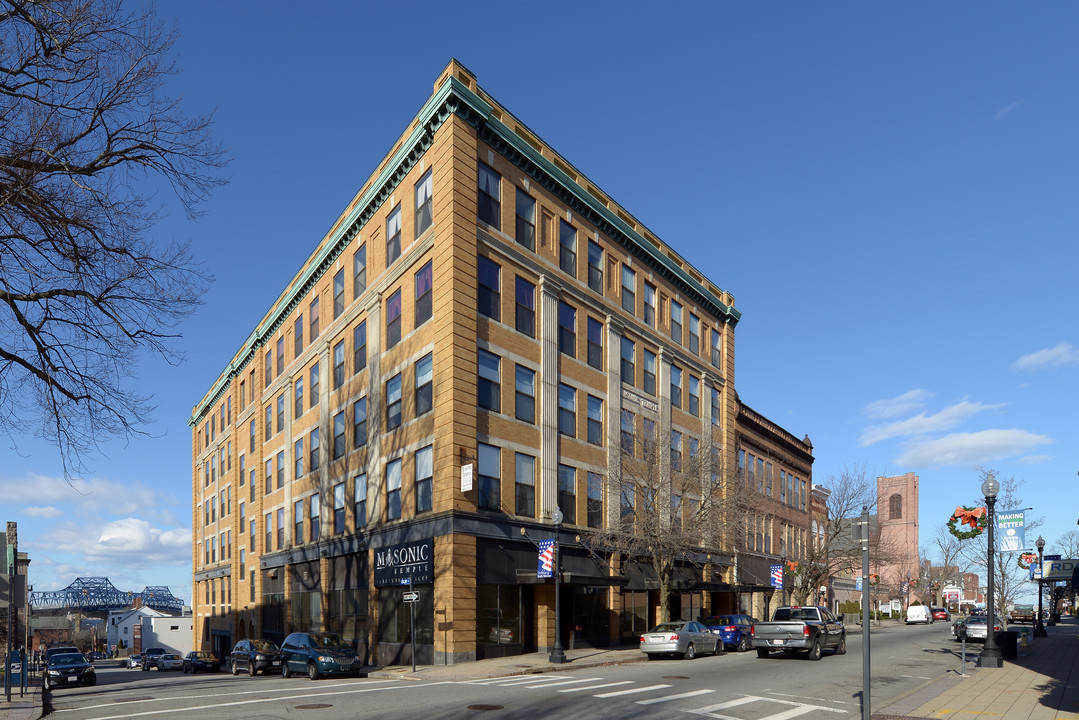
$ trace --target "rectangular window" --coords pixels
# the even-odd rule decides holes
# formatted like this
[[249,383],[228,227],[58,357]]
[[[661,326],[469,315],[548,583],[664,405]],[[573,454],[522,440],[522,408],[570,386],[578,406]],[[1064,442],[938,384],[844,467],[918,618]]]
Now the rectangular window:
[[239,455],[239,487],[243,487],[245,483],[246,467],[246,455]]
[[566,303],[560,301],[559,306],[559,331],[558,339],[560,352],[571,357],[576,357],[575,353],[576,349],[576,309]]
[[672,407],[682,408],[682,370],[675,365],[671,365],[670,376],[670,393]]
[[713,425],[720,426],[720,394],[717,388],[711,388],[711,421]]
[[311,343],[319,336],[320,330],[319,303],[319,298],[315,297],[310,304],[309,311],[309,336]]
[[535,285],[521,277],[517,275],[515,294],[515,325],[517,331],[531,338],[535,337],[534,329],[535,323]]
[[366,290],[367,282],[366,271],[367,267],[366,256],[366,244],[362,244],[356,251],[353,256],[354,273],[353,298],[355,300]]
[[563,524],[576,524],[576,469],[570,466],[560,464],[558,468],[558,489],[557,504],[563,515]]
[[531,251],[535,251],[535,200],[521,189],[517,187],[516,192],[516,241]]
[[[255,552],[256,548],[257,524],[257,520],[253,518],[250,520],[249,541],[250,543],[249,548],[251,552]],[[268,551],[270,545],[266,544],[266,550]],[[267,523],[269,517],[267,514]]]
[[343,313],[345,305],[345,290],[344,269],[339,269],[333,278],[333,315],[334,319],[338,318]]
[[720,334],[717,329],[712,329],[710,334],[711,336],[711,362],[717,368],[721,366],[721,345]]
[[400,203],[390,214],[387,219],[386,232],[386,251],[387,259],[386,266],[388,267],[401,255],[401,210]]
[[587,513],[586,522],[588,527],[599,528],[603,526],[603,483],[601,474],[592,472],[588,472],[586,478],[586,509]]
[[[285,359],[284,342],[284,337],[279,337],[276,343],[275,364],[275,377],[280,376],[283,371]],[[224,424],[221,425],[224,429]]]
[[304,327],[304,320],[302,312],[294,322],[294,359],[298,359],[301,355],[303,351]]
[[670,446],[671,450],[670,459],[672,471],[679,472],[682,468],[682,434],[678,431],[672,430]]
[[515,456],[515,513],[520,516],[535,517],[535,457],[517,452]]
[[367,513],[367,495],[368,491],[366,474],[359,474],[354,480],[354,518],[356,530],[366,525]]
[[319,428],[314,428],[309,434],[309,455],[308,468],[313,472],[319,469],[320,463],[319,457],[320,451],[320,445]]
[[699,416],[700,408],[700,379],[690,374],[688,380],[688,408],[690,413],[695,416]]
[[345,532],[345,483],[341,482],[334,485],[332,489],[333,493],[333,534],[338,535]]
[[242,413],[246,408],[246,391],[245,387],[246,383],[244,380],[241,380],[239,386],[239,408]]
[[599,398],[588,394],[587,401],[587,439],[589,443],[596,445],[602,445],[603,425],[603,401]]
[[477,308],[478,312],[497,321],[500,321],[500,266],[484,256],[477,256],[478,271]]
[[310,496],[309,505],[309,538],[311,542],[316,542],[320,536],[321,507],[320,497],[317,493]]
[[415,219],[414,223],[415,231],[414,237],[417,238],[431,226],[433,221],[432,195],[433,189],[432,171],[429,169],[415,185]]
[[345,373],[345,348],[343,340],[336,343],[333,348],[333,386],[335,390],[340,388],[343,384]]
[[603,324],[599,321],[591,317],[587,317],[587,361],[589,365],[596,369],[602,370],[602,346]]
[[602,247],[590,239],[588,242],[588,274],[587,281],[589,288],[602,295],[603,293],[603,252]]
[[568,385],[559,383],[559,416],[558,420],[559,432],[570,437],[575,437],[576,408],[576,390],[572,387]]
[[272,436],[273,430],[273,410],[272,405],[267,405],[264,412],[264,441],[269,441]]
[[636,273],[627,265],[622,264],[621,303],[622,308],[632,315],[635,314],[635,299]]
[[402,461],[399,459],[389,462],[386,466],[387,510],[387,520],[395,520],[401,518],[401,491],[402,469]]
[[630,411],[623,409],[621,413],[620,429],[621,433],[621,448],[622,452],[631,456],[635,453],[635,415]]
[[672,299],[670,304],[671,320],[671,337],[674,342],[681,344],[682,340],[682,305]]
[[419,327],[433,316],[433,292],[432,288],[433,278],[433,266],[432,261],[428,261],[415,275],[415,327]]
[[689,348],[692,354],[696,356],[699,355],[700,331],[700,319],[695,315],[691,313],[689,317]]
[[635,379],[635,343],[624,336],[621,339],[621,363],[620,368],[621,382],[633,386]]
[[535,371],[521,365],[516,365],[515,376],[515,416],[518,420],[535,424]]
[[478,383],[477,390],[479,407],[496,412],[500,412],[500,357],[482,349],[478,349]]
[[240,549],[239,556],[239,581],[243,581],[246,577],[246,561],[245,550]]
[[[268,388],[272,381],[272,350],[267,350],[265,354],[264,373],[265,382],[264,387]],[[207,435],[209,435],[209,429],[207,429]]]
[[276,549],[281,551],[285,546],[285,508],[279,508],[277,511],[277,542]]
[[319,363],[317,362],[312,365],[309,375],[310,395],[310,402],[309,407],[314,408],[319,401],[319,386],[320,372]]
[[273,529],[272,520],[273,522],[273,517],[272,513],[265,513],[264,524],[265,535],[263,552],[267,553],[272,551]]
[[303,527],[305,518],[304,509],[304,501],[301,499],[294,502],[294,508],[293,518],[294,526],[294,534],[293,538],[295,546],[303,543],[304,539]]
[[304,457],[303,438],[299,438],[294,443],[294,479],[299,479],[303,474]]
[[367,359],[367,336],[366,319],[354,327],[353,335],[354,349],[354,373],[357,373],[366,367]]
[[773,495],[773,466],[771,462],[766,463],[765,476],[765,491],[767,496],[772,497]]
[[387,349],[394,347],[401,339],[401,323],[402,305],[401,290],[397,289],[387,300],[387,316],[386,327]]
[[623,481],[621,484],[619,518],[620,526],[623,531],[631,531],[634,523],[635,503],[635,484],[629,481]]
[[285,410],[285,396],[284,393],[278,396],[276,403],[276,410],[277,428],[276,432],[281,432],[284,430]]
[[333,459],[336,460],[344,456],[346,444],[346,433],[345,412],[342,411],[335,414],[333,418]]
[[388,380],[386,384],[386,395],[387,431],[393,430],[399,428],[402,423],[402,381],[401,374],[399,373]]
[[356,401],[353,406],[354,434],[354,447],[361,447],[367,445],[367,398],[363,397]]
[[305,409],[304,403],[303,378],[301,377],[294,382],[294,419],[298,419],[303,413]]
[[428,353],[415,364],[415,415],[419,416],[429,412],[433,406],[433,353]]
[[417,451],[415,457],[415,475],[416,509],[417,513],[431,511],[433,502],[433,446],[429,445]]
[[481,509],[497,511],[501,509],[500,494],[500,448],[479,442],[478,447],[478,504]]
[[484,163],[479,163],[478,170],[478,219],[496,229],[500,229],[500,175]]
[[644,288],[644,320],[647,325],[655,328],[656,322],[656,288],[649,283],[645,283]]
[[577,231],[571,224],[560,218],[559,240],[560,244],[559,253],[559,265],[561,269],[572,277],[576,277],[576,273],[577,261],[576,257],[577,237]]
[[277,489],[280,489],[284,487],[284,474],[285,456],[284,451],[279,451],[276,456],[277,464],[276,476],[277,482]]
[[644,353],[643,380],[643,389],[651,395],[656,396],[656,354],[645,348]]

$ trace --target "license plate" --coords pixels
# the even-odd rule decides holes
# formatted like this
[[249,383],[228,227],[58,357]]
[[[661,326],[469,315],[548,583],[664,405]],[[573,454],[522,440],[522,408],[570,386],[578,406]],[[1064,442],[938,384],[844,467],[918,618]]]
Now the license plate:
[[654,635],[649,638],[651,642],[665,642],[667,637],[663,636]]
[[780,639],[774,639],[771,641],[773,645],[782,645],[784,641]]
[[74,676],[69,676],[67,679],[68,682],[73,682],[77,681],[78,678]]
[[278,666],[280,665],[280,661],[272,661],[272,666]]

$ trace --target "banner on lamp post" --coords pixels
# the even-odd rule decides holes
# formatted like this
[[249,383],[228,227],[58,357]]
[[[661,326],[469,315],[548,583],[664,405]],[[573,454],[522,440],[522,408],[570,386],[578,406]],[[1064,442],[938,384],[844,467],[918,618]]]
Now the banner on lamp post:
[[1025,536],[1025,511],[1021,510],[996,513],[996,527],[997,551],[1002,552],[1018,552],[1026,549]]

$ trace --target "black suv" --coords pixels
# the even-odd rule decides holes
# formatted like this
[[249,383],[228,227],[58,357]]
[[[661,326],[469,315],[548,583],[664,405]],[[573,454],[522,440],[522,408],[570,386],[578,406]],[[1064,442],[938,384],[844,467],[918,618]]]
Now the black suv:
[[167,654],[168,652],[165,648],[157,647],[152,647],[142,651],[142,659],[143,657],[142,668],[143,671],[148,671],[152,668],[156,668],[157,662],[161,655]]
[[262,639],[241,639],[235,646],[230,656],[230,667],[233,675],[238,675],[240,671],[246,669],[251,676],[256,676],[260,671],[264,676],[268,671],[279,672],[281,665],[281,652],[277,645],[270,640]]

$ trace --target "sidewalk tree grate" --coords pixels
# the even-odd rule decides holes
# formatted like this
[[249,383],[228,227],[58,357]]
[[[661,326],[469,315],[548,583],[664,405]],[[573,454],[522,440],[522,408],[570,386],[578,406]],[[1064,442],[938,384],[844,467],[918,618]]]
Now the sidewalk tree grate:
[[505,707],[497,705],[475,704],[467,707],[467,709],[477,711],[491,711],[504,709]]

